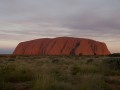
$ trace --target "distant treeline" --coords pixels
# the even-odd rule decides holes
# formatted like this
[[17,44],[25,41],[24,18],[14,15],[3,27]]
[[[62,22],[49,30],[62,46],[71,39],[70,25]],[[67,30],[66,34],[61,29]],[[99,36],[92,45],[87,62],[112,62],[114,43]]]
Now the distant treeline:
[[120,57],[120,53],[112,53],[114,54],[110,54],[109,56],[114,57]]

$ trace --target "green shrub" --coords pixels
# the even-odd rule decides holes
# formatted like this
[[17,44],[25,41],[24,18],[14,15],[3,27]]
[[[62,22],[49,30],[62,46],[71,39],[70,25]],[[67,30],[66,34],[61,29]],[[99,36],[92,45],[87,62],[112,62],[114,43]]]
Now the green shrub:
[[120,53],[114,53],[112,54],[108,55],[111,57],[120,57]]
[[15,61],[15,58],[9,58],[8,61]]
[[52,63],[58,63],[60,61],[58,59],[54,59],[53,58]]
[[74,65],[71,70],[71,74],[74,75],[78,75],[76,74],[80,72],[80,67],[76,65]]
[[88,64],[93,62],[93,59],[88,59],[87,62]]
[[113,70],[120,70],[120,58],[107,58],[109,59],[105,60],[105,65],[109,68]]

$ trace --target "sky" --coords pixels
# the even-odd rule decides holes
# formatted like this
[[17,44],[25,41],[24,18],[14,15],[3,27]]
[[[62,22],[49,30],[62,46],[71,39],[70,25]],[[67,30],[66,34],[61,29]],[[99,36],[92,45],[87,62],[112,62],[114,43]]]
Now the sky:
[[50,38],[66,36],[71,37],[87,38],[92,39],[106,43],[109,49],[112,53],[120,52],[120,0],[0,0],[0,54],[11,54],[15,48],[18,44],[19,43],[28,40],[36,39],[41,38]]

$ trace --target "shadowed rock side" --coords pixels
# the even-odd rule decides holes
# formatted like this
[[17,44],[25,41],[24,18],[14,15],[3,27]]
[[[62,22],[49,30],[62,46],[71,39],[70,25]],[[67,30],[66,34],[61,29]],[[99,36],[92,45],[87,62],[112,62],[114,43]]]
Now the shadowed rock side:
[[106,55],[110,54],[110,53],[105,43],[100,42],[88,39],[79,38],[65,37],[61,37],[57,38],[53,38],[53,39],[46,38],[33,40],[19,43],[19,44],[16,48],[13,54],[16,55]]

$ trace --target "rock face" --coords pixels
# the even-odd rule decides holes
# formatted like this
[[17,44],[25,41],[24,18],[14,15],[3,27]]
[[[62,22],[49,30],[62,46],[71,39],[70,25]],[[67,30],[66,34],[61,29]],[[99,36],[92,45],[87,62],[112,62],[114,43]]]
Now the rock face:
[[110,53],[105,43],[100,42],[88,39],[81,38],[65,37],[59,37],[57,38],[52,38],[54,39],[46,38],[39,39],[23,42],[19,43],[19,45],[18,45],[13,53],[15,55],[106,55],[110,54]]

